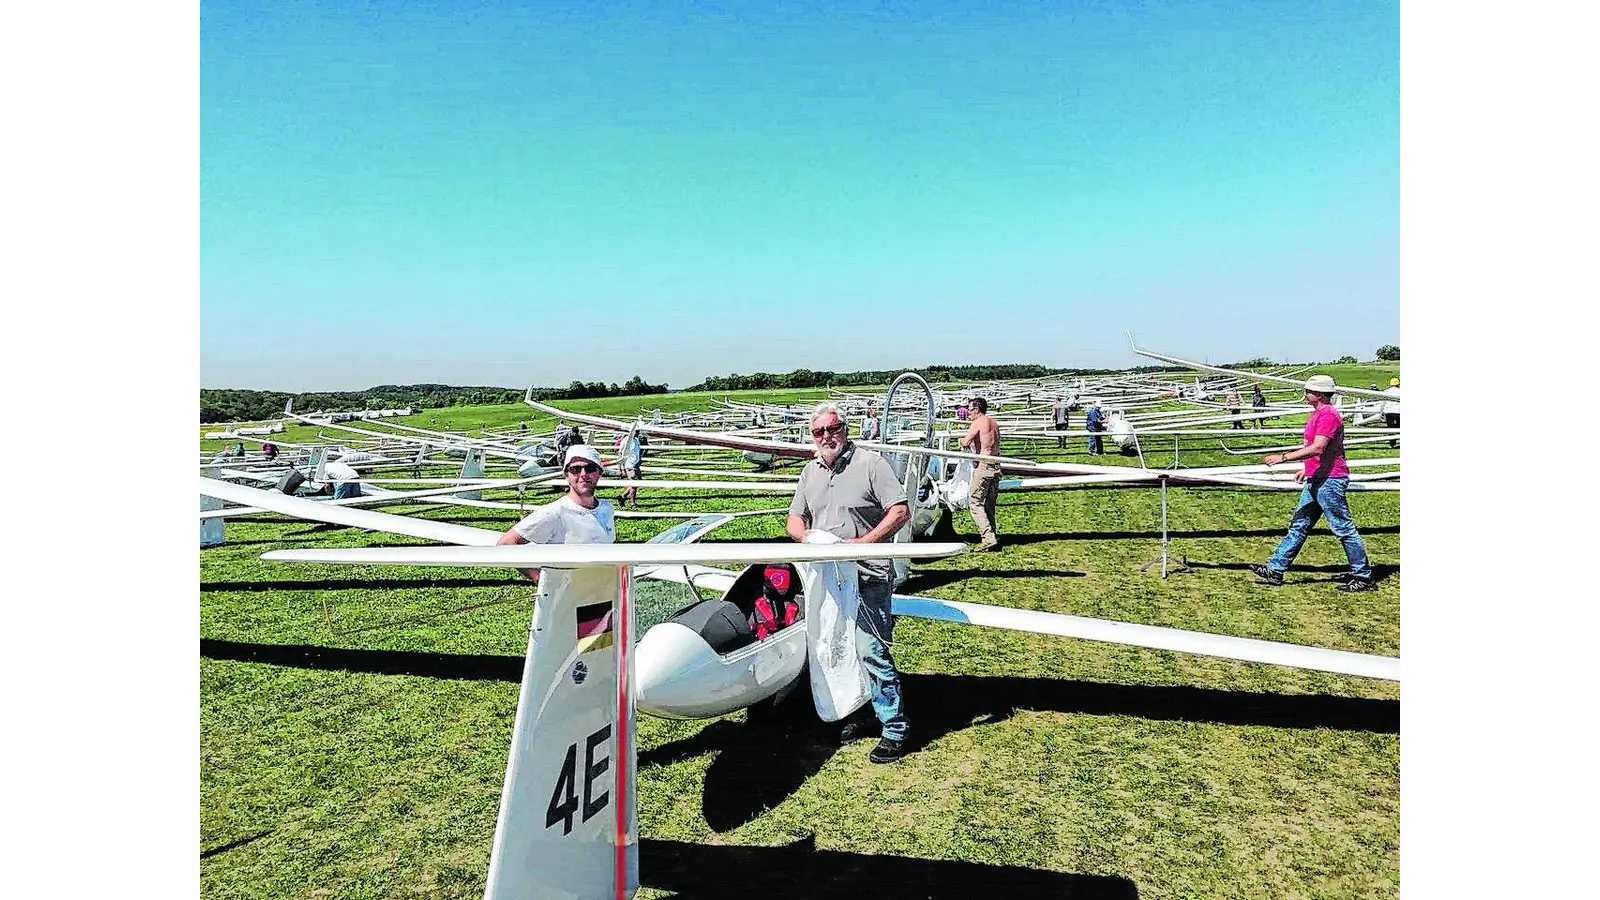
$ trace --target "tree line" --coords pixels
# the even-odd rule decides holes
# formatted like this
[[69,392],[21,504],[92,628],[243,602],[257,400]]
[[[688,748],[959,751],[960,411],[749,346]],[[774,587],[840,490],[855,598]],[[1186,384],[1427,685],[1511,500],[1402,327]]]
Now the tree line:
[[931,365],[909,369],[867,370],[842,373],[824,370],[799,369],[783,374],[760,372],[747,375],[735,373],[728,376],[713,376],[684,390],[715,392],[745,390],[833,387],[887,384],[900,374],[909,371],[920,375],[932,384],[956,381],[964,382],[1037,378],[1054,375],[1097,375],[1115,371],[1110,369],[1053,368],[1032,364],[1005,364],[1001,365]]
[[[523,389],[491,386],[455,386],[440,384],[380,385],[362,391],[298,393],[239,389],[200,389],[201,423],[262,420],[279,417],[287,400],[294,398],[296,410],[342,412],[390,408],[431,409],[456,406],[517,403],[524,395]],[[817,388],[885,384],[904,371],[915,371],[931,383],[1029,379],[1055,375],[1082,376],[1101,375],[1119,371],[1146,372],[1182,372],[1188,370],[1168,365],[1139,366],[1118,370],[1098,368],[1054,368],[1033,364],[1005,364],[1001,365],[930,365],[913,369],[869,370],[848,372],[802,369],[780,374],[763,372],[710,377],[684,390],[718,392],[747,390]],[[651,384],[636,375],[622,384],[574,381],[565,387],[538,387],[533,390],[534,399],[551,400],[638,396],[669,393],[667,384]],[[1276,365],[1265,357],[1228,364],[1228,368],[1258,368]],[[1390,345],[1377,350],[1379,360],[1399,360],[1399,347]]]
[[[360,391],[299,393],[237,389],[200,389],[200,420],[202,424],[235,421],[253,421],[281,417],[286,401],[293,397],[296,411],[321,411],[346,412],[370,409],[411,408],[417,410],[457,406],[517,403],[524,397],[524,389],[489,386],[455,386],[440,384],[416,384],[412,385],[380,385]],[[575,381],[565,388],[553,387],[534,388],[534,399],[551,400],[667,393],[667,384],[652,385],[635,376],[622,385]]]

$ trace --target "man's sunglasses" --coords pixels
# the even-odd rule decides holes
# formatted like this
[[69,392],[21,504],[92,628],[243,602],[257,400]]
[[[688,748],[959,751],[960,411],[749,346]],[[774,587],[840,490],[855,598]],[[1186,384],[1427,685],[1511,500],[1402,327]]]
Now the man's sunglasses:
[[598,474],[602,471],[600,467],[592,464],[583,464],[566,467],[565,471],[567,475],[588,474]]
[[841,422],[821,428],[815,428],[811,429],[811,433],[814,439],[819,439],[828,434],[837,436],[843,433],[846,427],[846,423]]

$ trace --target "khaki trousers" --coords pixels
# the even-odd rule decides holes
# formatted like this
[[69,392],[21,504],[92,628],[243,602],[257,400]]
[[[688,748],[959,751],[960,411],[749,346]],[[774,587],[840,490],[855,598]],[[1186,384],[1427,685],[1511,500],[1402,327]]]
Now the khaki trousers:
[[975,467],[968,500],[969,510],[978,529],[982,543],[986,546],[997,544],[998,540],[994,527],[996,505],[1000,473],[998,463],[980,462]]

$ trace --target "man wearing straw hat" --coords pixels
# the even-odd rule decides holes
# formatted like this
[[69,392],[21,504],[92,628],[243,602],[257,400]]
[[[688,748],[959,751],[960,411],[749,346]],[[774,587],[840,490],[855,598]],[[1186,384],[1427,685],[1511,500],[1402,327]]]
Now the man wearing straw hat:
[[1345,458],[1343,422],[1339,412],[1329,403],[1338,387],[1329,375],[1317,374],[1304,384],[1304,401],[1313,408],[1303,431],[1304,447],[1284,454],[1267,454],[1262,463],[1271,467],[1286,461],[1305,460],[1303,468],[1294,478],[1304,486],[1286,536],[1282,539],[1265,565],[1254,564],[1250,567],[1261,584],[1282,586],[1284,573],[1294,560],[1319,516],[1326,515],[1330,529],[1341,542],[1351,568],[1351,575],[1338,589],[1348,592],[1367,591],[1375,587],[1363,542],[1350,515],[1346,498],[1349,474]]

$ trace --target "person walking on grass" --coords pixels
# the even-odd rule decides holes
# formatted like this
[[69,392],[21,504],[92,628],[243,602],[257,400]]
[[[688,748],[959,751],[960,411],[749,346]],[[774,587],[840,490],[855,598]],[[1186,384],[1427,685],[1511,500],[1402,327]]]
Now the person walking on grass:
[[1052,418],[1054,430],[1058,432],[1058,449],[1064,449],[1066,445],[1066,433],[1070,426],[1070,410],[1063,396],[1058,395],[1052,405]]
[[1250,568],[1259,583],[1275,586],[1283,585],[1283,576],[1301,549],[1310,531],[1320,516],[1325,515],[1330,528],[1343,546],[1352,572],[1338,590],[1349,592],[1372,590],[1375,586],[1363,541],[1350,515],[1346,497],[1350,475],[1345,459],[1343,422],[1338,410],[1329,403],[1337,387],[1331,376],[1318,374],[1311,377],[1304,385],[1304,401],[1313,408],[1303,431],[1304,445],[1300,449],[1281,454],[1267,454],[1262,461],[1267,466],[1304,459],[1303,469],[1294,478],[1304,486],[1286,535],[1279,543],[1266,564],[1252,564]]
[[[643,434],[628,434],[618,440],[619,457],[619,469],[623,478],[635,481],[642,480],[642,452]],[[625,508],[631,501],[637,510],[638,485],[630,485],[619,498],[619,505]]]
[[1236,417],[1231,422],[1231,429],[1244,429],[1244,422],[1238,418],[1242,407],[1242,397],[1236,387],[1230,387],[1226,399],[1226,403],[1230,416]]
[[[1254,383],[1252,390],[1251,407],[1259,416],[1266,406],[1266,400],[1259,383]],[[1259,417],[1255,420],[1257,429],[1264,429],[1265,425],[1265,417]]]
[[[1000,470],[998,462],[985,460],[975,463],[969,494],[969,509],[980,536],[979,551],[997,551],[1001,546],[994,527]],[[962,439],[963,447],[969,452],[987,456],[997,456],[999,447],[998,424],[987,413],[988,404],[984,397],[973,397],[969,402],[970,408],[975,411],[972,423]]]

